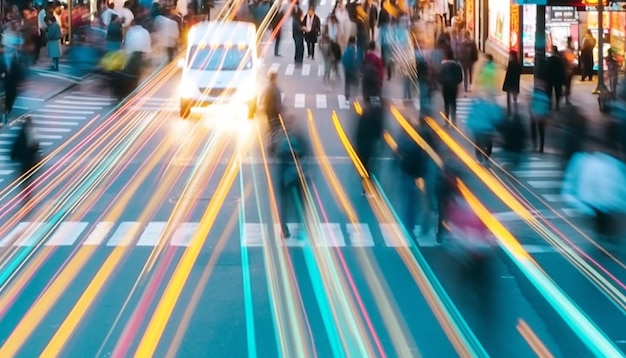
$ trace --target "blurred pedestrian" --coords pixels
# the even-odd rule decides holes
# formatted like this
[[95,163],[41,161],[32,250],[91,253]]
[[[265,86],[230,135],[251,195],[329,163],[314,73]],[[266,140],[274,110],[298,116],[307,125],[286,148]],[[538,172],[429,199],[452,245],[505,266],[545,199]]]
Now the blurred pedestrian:
[[620,65],[620,61],[618,60],[616,52],[614,48],[609,48],[607,52],[606,60],[608,69],[609,91],[614,99],[617,88],[618,82],[618,76]]
[[438,78],[442,88],[442,93],[444,104],[444,112],[447,120],[445,125],[448,125],[449,121],[456,125],[457,98],[458,96],[458,86],[462,83],[463,79],[462,67],[458,62],[454,60],[453,54],[450,49],[446,54],[446,58],[442,61]]
[[19,61],[17,53],[14,53],[8,57],[8,68],[4,68],[4,80],[5,98],[3,118],[4,124],[8,123],[17,98],[19,89],[25,77],[25,73],[24,69]]
[[295,47],[294,58],[294,62],[296,66],[301,66],[303,62],[304,54],[305,27],[303,22],[304,16],[302,10],[296,5],[293,10],[292,17],[292,36],[294,41]]
[[154,19],[154,25],[156,32],[156,36],[160,44],[161,49],[164,50],[168,62],[172,62],[177,55],[178,41],[180,36],[178,23],[171,18],[172,15],[164,11]]
[[357,126],[355,144],[355,150],[365,172],[363,179],[364,183],[363,188],[363,195],[371,194],[366,191],[365,181],[369,180],[372,172],[372,159],[383,133],[384,123],[384,110],[379,97],[373,97],[363,103],[363,111],[357,120]]
[[475,144],[475,154],[477,160],[484,163],[488,163],[493,149],[493,139],[496,132],[505,118],[505,116],[500,107],[495,101],[493,97],[483,95],[476,98],[473,103],[467,120],[467,127],[474,136]]
[[[560,111],[560,102],[562,95],[564,86],[566,82],[566,70],[565,63],[556,46],[552,46],[552,55],[546,59],[546,69],[547,93],[551,103],[550,108],[554,108],[556,111]],[[552,96],[554,92],[554,102]]]
[[356,43],[356,39],[353,35],[348,39],[348,44],[342,56],[342,60],[341,60],[344,71],[344,92],[345,98],[348,104],[350,103],[351,89],[357,84],[358,80],[358,71],[359,65],[357,55]]
[[362,93],[364,101],[368,101],[372,97],[382,97],[382,90],[384,75],[384,66],[381,58],[376,52],[376,43],[372,41],[368,46],[368,50],[364,57],[364,61],[362,69]]
[[275,142],[273,146],[276,148],[275,155],[279,163],[277,175],[278,179],[278,191],[280,198],[279,216],[283,238],[289,238],[293,235],[289,230],[287,223],[291,217],[299,218],[299,222],[304,223],[305,213],[304,189],[303,184],[305,170],[303,169],[302,160],[308,154],[308,148],[304,135],[295,127],[295,118],[291,116],[285,116],[282,127],[273,138]]
[[282,22],[283,22],[285,6],[280,6],[272,18],[270,22],[270,27],[274,36],[274,57],[280,57],[281,55],[279,50],[280,48],[280,44],[282,37]]
[[533,145],[533,150],[543,153],[544,149],[546,123],[550,114],[550,100],[545,89],[545,84],[542,80],[535,79],[535,87],[532,95],[530,109],[530,132]]
[[[403,131],[398,141],[398,146],[397,153],[400,164],[402,183],[400,187],[404,201],[405,208],[403,218],[403,222],[411,237],[417,240],[417,236],[424,236],[430,231],[429,216],[431,207],[429,199],[429,191],[432,191],[431,185],[433,184],[429,171],[433,171],[436,168],[430,165],[432,161],[426,149],[420,146],[411,136],[408,132]],[[429,148],[435,150],[435,145],[434,136],[427,125],[413,125],[412,128],[425,142]],[[421,231],[416,234],[413,230],[417,224]],[[421,187],[418,187],[418,183],[421,183]]]
[[509,158],[508,162],[510,163],[507,169],[511,171],[515,170],[521,162],[522,158],[522,154],[526,144],[527,132],[523,122],[523,118],[521,114],[517,112],[514,112],[509,120],[503,123],[502,129],[503,149]]
[[566,75],[564,93],[566,106],[571,104],[571,93],[572,81],[576,67],[576,53],[573,45],[573,41],[571,36],[567,37],[567,42],[566,49],[562,52],[562,57],[565,63],[565,71]]
[[593,52],[597,42],[593,36],[591,30],[588,29],[582,41],[580,49],[580,54],[579,61],[581,65],[581,81],[583,81],[587,78],[591,81],[593,80],[594,62],[593,56]]
[[11,152],[11,159],[19,163],[20,167],[20,173],[22,181],[22,189],[24,194],[25,202],[29,201],[31,196],[32,188],[30,187],[33,180],[33,175],[32,171],[39,160],[39,155],[40,145],[32,124],[32,118],[29,116],[25,116],[24,122],[16,139]]
[[502,89],[507,95],[507,113],[510,117],[512,113],[518,113],[518,96],[520,92],[520,79],[522,70],[522,66],[517,51],[510,51],[509,61],[507,67]]
[[494,61],[492,54],[485,54],[486,61],[483,65],[478,74],[477,78],[478,82],[482,88],[484,94],[490,97],[495,97],[497,91],[498,85],[497,81],[498,75],[498,68]]
[[47,41],[48,57],[52,59],[51,71],[59,71],[59,59],[61,56],[61,41],[63,36],[60,25],[58,24],[55,16],[49,16],[46,21],[47,25]]
[[304,32],[304,36],[307,46],[307,58],[314,59],[315,57],[315,46],[320,35],[321,31],[321,23],[320,18],[316,15],[313,7],[309,7],[308,12],[303,22],[305,28]]
[[587,121],[585,117],[577,106],[571,105],[573,106],[567,106],[565,110],[561,113],[559,122],[562,124],[561,139],[561,148],[562,158],[565,164],[572,158],[575,153],[583,151],[585,147],[587,127]]
[[438,215],[436,237],[436,242],[442,245],[444,237],[448,234],[448,230],[445,224],[447,220],[447,215],[451,206],[454,202],[456,198],[460,195],[457,181],[460,177],[460,171],[451,160],[453,158],[446,158],[450,160],[444,159],[444,166],[438,173],[435,183],[435,190],[437,201],[437,207]]
[[283,113],[283,108],[281,92],[277,82],[277,71],[270,71],[268,74],[268,85],[263,95],[263,106],[268,122],[268,129],[270,134],[274,132],[282,130],[281,125],[280,118]]
[[122,22],[118,15],[113,13],[110,17],[109,25],[107,26],[106,43],[106,51],[109,52],[118,51],[122,48],[123,36]]
[[472,90],[473,78],[473,72],[475,64],[478,60],[478,49],[475,41],[473,40],[469,31],[466,31],[464,37],[459,45],[459,51],[458,59],[462,66],[463,70],[463,87],[466,96]]

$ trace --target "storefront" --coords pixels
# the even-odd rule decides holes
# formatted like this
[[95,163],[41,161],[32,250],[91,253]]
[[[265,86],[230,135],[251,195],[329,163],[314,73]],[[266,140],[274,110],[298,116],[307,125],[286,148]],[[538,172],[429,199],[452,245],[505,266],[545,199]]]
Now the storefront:
[[[493,54],[497,61],[504,64],[507,60],[509,50],[517,50],[520,55],[527,72],[532,71],[535,54],[535,38],[537,21],[535,5],[511,5],[506,1],[488,0],[488,34],[487,49],[489,53]],[[546,53],[549,54],[553,44],[560,50],[564,50],[567,44],[567,40],[570,36],[576,53],[588,28],[594,36],[598,41],[598,14],[595,7],[553,6],[546,6]],[[604,28],[604,55],[610,47],[615,50],[619,57],[623,56],[626,46],[626,11],[619,5],[612,3],[605,9],[603,22]],[[598,48],[594,52],[595,63],[597,68]]]

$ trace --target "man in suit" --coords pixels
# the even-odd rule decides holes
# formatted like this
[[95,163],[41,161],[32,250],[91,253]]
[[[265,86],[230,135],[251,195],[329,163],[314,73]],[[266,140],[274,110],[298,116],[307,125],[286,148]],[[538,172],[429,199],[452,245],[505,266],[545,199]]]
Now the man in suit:
[[315,45],[319,36],[321,32],[321,22],[319,17],[315,13],[314,9],[311,7],[308,12],[304,19],[305,33],[305,40],[307,44],[307,52],[308,58],[314,59],[315,51]]

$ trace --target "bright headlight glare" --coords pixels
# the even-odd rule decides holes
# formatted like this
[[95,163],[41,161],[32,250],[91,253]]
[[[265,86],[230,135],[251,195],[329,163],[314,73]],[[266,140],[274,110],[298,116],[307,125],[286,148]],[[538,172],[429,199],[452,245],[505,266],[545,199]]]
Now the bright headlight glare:
[[239,97],[246,100],[253,99],[257,94],[257,89],[256,82],[249,82],[239,86],[238,89],[237,93]]
[[182,80],[179,87],[179,94],[181,98],[190,98],[197,94],[198,90],[197,86],[193,81],[189,80]]

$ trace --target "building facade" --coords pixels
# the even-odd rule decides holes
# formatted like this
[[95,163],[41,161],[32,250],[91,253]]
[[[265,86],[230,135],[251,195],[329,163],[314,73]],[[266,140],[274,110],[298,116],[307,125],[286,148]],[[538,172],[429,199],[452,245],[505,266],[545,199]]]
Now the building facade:
[[[519,5],[508,0],[465,0],[464,5],[467,29],[472,33],[480,49],[493,55],[497,62],[504,64],[508,61],[509,51],[514,50],[520,54],[526,72],[532,72],[534,64],[535,46],[535,36],[537,28],[536,5]],[[546,44],[547,53],[554,44],[560,51],[565,48],[568,36],[572,38],[574,47],[577,51],[588,28],[597,40],[600,36],[597,7],[589,4],[597,5],[597,0],[547,0],[545,24]],[[603,18],[604,54],[610,48],[614,49],[619,57],[623,57],[626,49],[626,7],[624,3],[612,2],[606,2]],[[599,54],[597,47],[594,53],[596,67]]]

